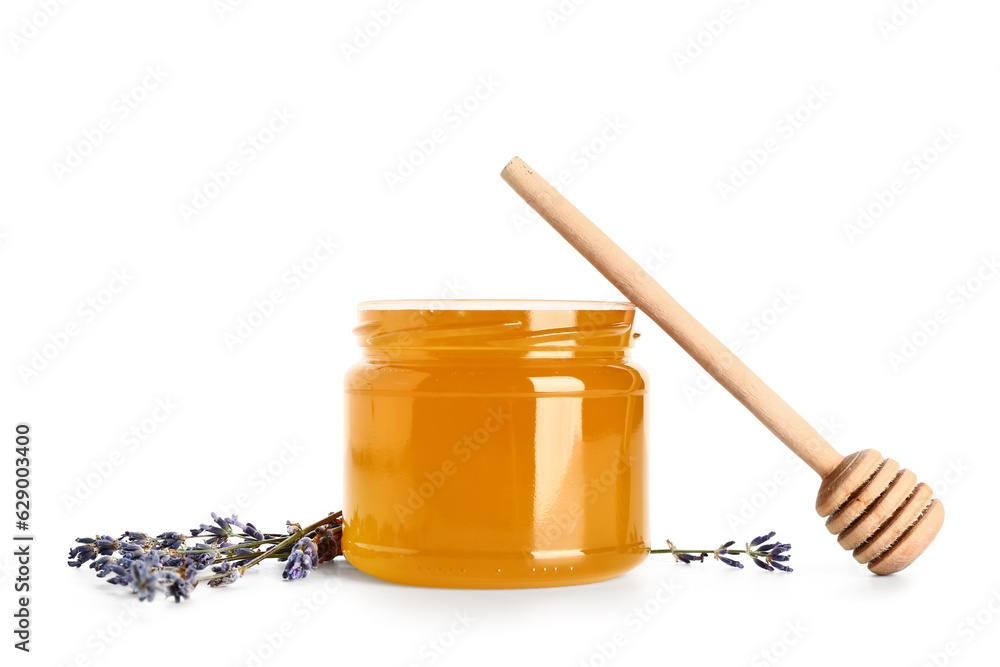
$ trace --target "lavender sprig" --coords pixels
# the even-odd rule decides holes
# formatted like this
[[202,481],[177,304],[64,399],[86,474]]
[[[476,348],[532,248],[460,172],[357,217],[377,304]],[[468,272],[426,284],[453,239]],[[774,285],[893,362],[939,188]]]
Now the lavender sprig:
[[341,540],[343,528],[343,512],[335,512],[303,528],[299,524],[288,522],[284,533],[263,533],[251,523],[243,523],[235,515],[227,518],[212,513],[213,524],[203,524],[186,534],[170,531],[152,537],[146,533],[127,531],[117,539],[107,535],[77,538],[78,546],[70,550],[68,566],[79,568],[89,562],[97,577],[111,584],[129,587],[143,601],[152,601],[159,594],[166,598],[173,597],[176,602],[186,599],[203,580],[212,588],[230,585],[241,579],[246,570],[269,558],[287,561],[282,576],[291,580],[304,578],[320,564],[342,555]]
[[303,537],[295,544],[289,557],[282,576],[287,579],[295,579],[304,578],[314,568],[318,565],[318,555],[315,542],[309,538]]
[[667,540],[668,549],[650,550],[650,554],[657,554],[668,553],[673,555],[676,562],[687,564],[704,561],[709,554],[713,555],[715,559],[726,565],[736,568],[743,569],[743,563],[727,555],[747,554],[758,567],[768,571],[778,570],[791,573],[793,569],[785,564],[791,557],[790,553],[791,545],[779,542],[766,543],[776,535],[773,531],[765,535],[756,537],[747,543],[744,550],[733,549],[729,548],[736,543],[732,540],[728,541],[713,550],[687,550],[677,549],[671,541]]

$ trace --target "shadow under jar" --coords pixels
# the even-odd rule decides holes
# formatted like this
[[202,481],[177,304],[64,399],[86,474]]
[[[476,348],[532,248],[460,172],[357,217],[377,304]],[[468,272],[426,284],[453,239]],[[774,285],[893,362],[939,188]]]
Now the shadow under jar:
[[362,302],[355,330],[364,358],[345,375],[346,429],[344,554],[352,565],[380,579],[403,584],[459,588],[518,588],[580,584],[608,579],[638,566],[648,555],[646,436],[644,413],[645,373],[630,362],[634,305],[626,303],[562,301],[427,301]]

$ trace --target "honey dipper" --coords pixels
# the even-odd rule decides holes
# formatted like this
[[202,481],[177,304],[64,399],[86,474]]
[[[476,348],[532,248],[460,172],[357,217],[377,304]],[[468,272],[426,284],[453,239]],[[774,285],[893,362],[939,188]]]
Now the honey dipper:
[[822,478],[816,504],[819,515],[827,518],[826,526],[844,549],[853,550],[853,557],[877,575],[893,574],[907,567],[930,545],[942,526],[945,511],[940,500],[932,498],[932,489],[892,459],[886,459],[876,450],[866,449],[844,457],[721,342],[680,305],[642,267],[546,181],[516,156],[501,172],[501,178],[613,284],[656,323],[787,446]]

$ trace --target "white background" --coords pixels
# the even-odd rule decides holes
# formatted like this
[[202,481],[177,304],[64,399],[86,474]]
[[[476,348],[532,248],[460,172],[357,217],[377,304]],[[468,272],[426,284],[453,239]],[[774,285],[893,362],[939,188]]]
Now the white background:
[[[296,660],[394,665],[590,665],[693,661],[734,664],[926,664],[986,665],[998,652],[1000,593],[994,506],[1000,283],[983,264],[1000,250],[996,206],[1000,5],[984,0],[957,3],[875,2],[585,2],[556,21],[559,2],[407,2],[356,54],[344,52],[388,0],[357,2],[211,2],[8,2],[2,8],[0,62],[0,291],[5,502],[12,502],[14,423],[33,426],[33,654],[12,650],[13,560],[3,548],[4,655],[26,664],[205,661],[226,665],[289,664]],[[358,301],[377,298],[616,298],[616,291],[540,220],[519,221],[526,208],[497,175],[515,153],[552,180],[567,172],[566,194],[638,259],[649,264],[674,296],[726,342],[743,344],[745,360],[845,453],[874,446],[934,485],[949,514],[939,540],[911,569],[890,578],[873,577],[837,546],[812,508],[819,480],[717,385],[691,396],[700,369],[643,316],[634,359],[651,374],[651,498],[653,539],[699,549],[773,530],[794,545],[791,576],[707,564],[685,568],[660,555],[614,581],[559,590],[436,591],[383,584],[341,562],[294,584],[280,581],[279,566],[266,563],[229,590],[199,590],[187,603],[138,606],[130,595],[62,564],[74,537],[99,532],[186,530],[246,493],[241,515],[268,529],[339,508],[342,464],[341,374],[360,356],[350,332]],[[225,339],[275,289],[285,300],[237,346]],[[147,426],[159,399],[179,406],[134,448],[121,439],[131,428]],[[385,178],[432,136],[444,140],[394,187]],[[294,117],[252,156],[245,142],[270,123],[275,109]],[[212,188],[212,175],[234,159],[240,170],[224,188]],[[332,258],[310,264],[319,237],[339,245]],[[301,285],[282,277],[305,264],[316,269]],[[450,636],[456,613],[475,619],[460,636]],[[656,596],[667,579],[684,588],[664,602]],[[104,292],[117,270],[129,276],[124,290]],[[919,327],[941,310],[945,321],[926,337]],[[182,213],[207,191],[214,197],[195,216]],[[770,311],[782,289],[793,296],[782,314]],[[855,230],[859,206],[881,213]],[[904,339],[920,343],[901,364]],[[282,469],[263,484],[259,468]],[[623,644],[603,658],[617,632]],[[719,183],[740,184],[724,198]]]

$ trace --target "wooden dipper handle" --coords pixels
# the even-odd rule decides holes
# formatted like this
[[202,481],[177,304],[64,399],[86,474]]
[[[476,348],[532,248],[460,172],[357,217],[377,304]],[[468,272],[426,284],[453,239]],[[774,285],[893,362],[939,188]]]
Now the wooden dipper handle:
[[819,515],[827,518],[827,530],[838,536],[838,543],[875,574],[884,575],[900,571],[912,563],[932,543],[943,523],[944,509],[927,484],[919,483],[913,473],[871,448],[843,458],[825,439],[725,346],[680,305],[645,270],[547,182],[516,156],[501,172],[502,178],[536,211],[613,284],[652,319],[787,446],[823,478],[815,505]]
[[502,178],[536,211],[630,300],[650,317],[698,363],[753,414],[788,447],[823,478],[833,471],[844,458],[806,421],[751,370],[727,347],[688,312],[634,260],[579,210],[519,158],[514,157],[501,172]]

